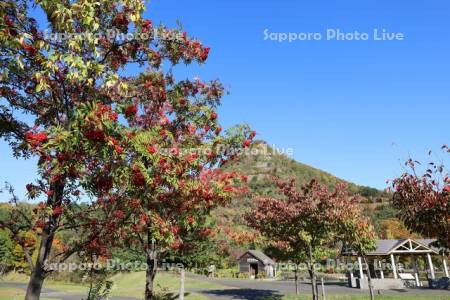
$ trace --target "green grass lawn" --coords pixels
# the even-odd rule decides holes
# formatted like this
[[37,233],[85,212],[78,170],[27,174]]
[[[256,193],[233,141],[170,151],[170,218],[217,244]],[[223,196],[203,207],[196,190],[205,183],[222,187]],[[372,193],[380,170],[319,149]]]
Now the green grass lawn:
[[13,288],[5,287],[0,287],[0,300],[16,300],[23,299],[23,296],[24,294],[22,290]]
[[[24,298],[25,294],[23,290],[19,289],[6,287],[1,287],[0,285],[0,300],[20,300]],[[59,299],[53,298],[41,298],[41,300],[57,300]]]
[[[129,296],[139,298],[143,295],[145,283],[145,272],[136,272],[132,273],[127,273],[119,274],[113,277],[114,284],[111,296]],[[179,283],[179,279],[177,275],[171,273],[159,272],[155,279],[155,286],[157,291],[165,291],[176,294],[178,293]],[[185,289],[219,289],[224,288],[223,286],[190,278],[186,278],[185,283]],[[197,294],[195,295],[189,295],[186,299],[208,299]]]
[[[115,275],[111,279],[114,283],[111,296],[121,296],[134,297],[142,300],[145,286],[145,272],[134,272],[132,273],[123,273]],[[179,281],[177,274],[165,272],[158,272],[155,281],[155,288],[158,293],[165,293],[173,295],[178,295]],[[74,284],[63,282],[47,280],[44,284],[44,288],[76,294],[86,295],[88,290],[87,286],[78,284]],[[224,288],[223,286],[190,278],[186,278],[185,283],[185,289],[220,289]],[[16,296],[18,300],[23,298],[24,292],[19,289],[3,288],[0,291],[0,300],[11,300]],[[28,281],[28,277],[22,274],[11,273],[1,279],[5,282],[20,282],[24,283]],[[208,298],[199,294],[186,292],[186,300],[206,300]]]

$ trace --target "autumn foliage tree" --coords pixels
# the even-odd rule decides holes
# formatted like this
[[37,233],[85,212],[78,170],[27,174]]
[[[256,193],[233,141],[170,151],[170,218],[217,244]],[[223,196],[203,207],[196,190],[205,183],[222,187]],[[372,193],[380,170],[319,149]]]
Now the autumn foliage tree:
[[359,217],[355,208],[359,201],[359,197],[349,195],[344,184],[338,184],[333,191],[329,191],[326,187],[314,180],[297,190],[295,180],[285,181],[276,180],[280,193],[280,198],[271,198],[259,197],[255,199],[255,208],[245,215],[248,224],[258,230],[273,242],[284,246],[287,254],[294,253],[298,255],[303,254],[307,261],[308,269],[312,284],[313,299],[318,299],[318,294],[316,278],[316,272],[314,268],[315,260],[315,253],[323,247],[335,245],[336,241],[343,239],[350,227],[349,224],[354,224],[351,220]]
[[[10,142],[15,155],[27,158],[33,156],[38,158],[38,180],[26,186],[29,198],[42,200],[35,210],[31,220],[30,229],[39,232],[40,244],[28,287],[26,299],[38,299],[44,279],[51,272],[46,267],[57,232],[66,226],[73,227],[78,220],[74,217],[69,217],[76,206],[71,204],[79,198],[81,187],[89,188],[88,184],[93,176],[115,160],[121,150],[113,145],[114,130],[118,128],[117,113],[113,112],[111,106],[113,101],[109,95],[107,84],[111,84],[114,76],[113,69],[107,61],[108,51],[92,41],[76,40],[54,40],[47,38],[39,29],[36,20],[28,16],[28,1],[3,1],[0,5],[0,56],[0,136]],[[79,19],[88,16],[84,14],[69,16],[67,2],[47,1],[36,1],[48,16],[48,27],[54,31],[76,31],[78,27],[86,29],[96,25],[93,19],[90,23]],[[62,261],[74,253],[76,249],[58,254]],[[74,3],[73,10],[85,10],[85,6]]]
[[352,251],[362,258],[367,269],[368,285],[371,300],[375,299],[375,297],[371,275],[367,257],[368,253],[376,249],[376,235],[373,226],[367,217],[363,216],[361,206],[356,205],[354,204],[347,206],[348,214],[353,216],[353,218],[346,218],[339,225],[339,232],[338,237],[343,243],[344,247]]
[[[214,208],[224,204],[234,196],[244,191],[242,179],[237,173],[222,171],[219,167],[237,155],[251,140],[254,135],[247,127],[236,127],[224,135],[220,135],[215,108],[222,93],[216,82],[208,84],[197,81],[191,83],[184,81],[177,83],[171,78],[164,77],[161,70],[147,73],[136,79],[150,88],[137,89],[133,104],[138,108],[132,114],[127,116],[127,130],[128,142],[123,151],[127,156],[127,167],[120,176],[120,184],[96,192],[96,196],[99,200],[96,204],[103,213],[102,218],[90,221],[91,226],[86,226],[87,234],[91,234],[93,242],[89,247],[93,252],[102,251],[115,241],[125,242],[140,250],[146,256],[147,268],[145,295],[146,299],[153,299],[154,295],[153,281],[156,273],[157,259],[170,248],[175,250],[190,246],[184,238],[188,236],[186,232],[199,230],[200,220]],[[162,94],[154,94],[154,85],[159,85],[156,91],[166,91]]]
[[[217,167],[236,156],[236,150],[249,145],[253,134],[243,126],[225,136],[221,136],[215,110],[223,93],[222,87],[218,81],[207,83],[198,79],[177,82],[167,67],[195,62],[204,63],[210,50],[180,30],[169,29],[164,26],[154,27],[151,21],[141,18],[145,7],[143,0],[88,1],[37,0],[31,5],[39,7],[47,17],[47,24],[41,24],[28,15],[30,2],[24,0],[14,1],[8,0],[0,2],[0,136],[8,141],[17,156],[38,158],[39,180],[26,186],[30,198],[43,199],[34,215],[32,228],[39,228],[41,241],[34,270],[31,276],[26,299],[38,299],[45,278],[49,271],[45,269],[56,233],[62,229],[84,228],[83,240],[69,250],[56,255],[61,261],[82,248],[93,254],[108,255],[108,245],[116,236],[136,235],[148,257],[149,265],[153,266],[157,246],[178,247],[182,242],[177,236],[177,226],[191,227],[195,225],[197,214],[202,214],[226,200],[237,191],[239,178],[234,175],[220,172]],[[89,209],[74,205],[83,191],[94,200]],[[155,273],[148,273],[147,300],[153,296],[151,284]],[[127,77],[123,71],[132,65],[137,71],[135,76]],[[118,34],[112,37],[95,33],[108,31]],[[132,34],[133,38],[120,38],[120,34]],[[40,31],[40,24],[48,28],[46,32]],[[100,237],[109,237],[108,243]]]
[[[24,267],[20,268],[32,271],[34,267],[34,263],[32,258],[36,245],[36,234],[32,231],[31,208],[23,203],[19,203],[12,186],[8,184],[5,184],[5,188],[0,189],[1,196],[5,192],[9,193],[11,199],[9,204],[1,207],[0,220],[0,229],[9,242],[13,242],[12,246],[14,250],[14,268],[16,269],[19,264]],[[5,260],[8,255],[5,255]]]
[[[420,173],[421,166],[419,162],[411,159],[405,163],[408,169],[404,174],[392,181],[392,188],[394,192],[392,202],[393,206],[398,209],[398,216],[405,224],[407,228],[424,236],[438,239],[435,245],[448,252],[450,248],[450,175],[445,167],[442,163],[436,163],[432,162],[428,164],[423,173]],[[448,146],[443,146],[444,153],[449,154],[450,150]]]

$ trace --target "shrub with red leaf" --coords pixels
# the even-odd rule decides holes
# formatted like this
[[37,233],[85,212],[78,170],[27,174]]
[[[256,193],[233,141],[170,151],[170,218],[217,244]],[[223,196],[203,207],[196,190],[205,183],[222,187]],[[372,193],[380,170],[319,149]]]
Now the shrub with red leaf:
[[[392,181],[393,196],[392,203],[394,207],[398,209],[398,216],[405,224],[407,228],[420,234],[426,237],[438,239],[434,246],[440,247],[445,252],[450,252],[450,189],[448,180],[449,176],[444,165],[432,162],[428,164],[426,170],[420,175],[419,162],[410,159],[404,164],[409,168],[409,172],[407,172]],[[444,152],[448,154],[450,151],[447,146],[442,146]]]

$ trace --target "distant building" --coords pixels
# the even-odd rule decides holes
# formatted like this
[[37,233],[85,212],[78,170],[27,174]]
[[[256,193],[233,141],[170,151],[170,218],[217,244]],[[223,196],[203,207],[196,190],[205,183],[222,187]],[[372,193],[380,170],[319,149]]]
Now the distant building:
[[[348,272],[349,278],[348,277],[350,287],[368,288],[367,272],[370,272],[374,289],[397,289],[402,288],[406,285],[412,285],[417,287],[422,286],[419,273],[425,271],[429,282],[430,287],[438,281],[436,277],[436,269],[433,263],[432,256],[436,259],[441,256],[442,262],[442,269],[444,278],[449,278],[449,271],[447,263],[447,258],[445,255],[440,255],[439,250],[431,245],[436,240],[430,239],[415,239],[410,238],[404,239],[376,240],[376,249],[367,253],[366,256],[368,266],[363,268],[363,259],[356,252],[344,246],[341,251],[341,256],[356,257],[358,264],[358,270],[355,272]],[[412,261],[412,268],[405,270],[399,262],[402,256],[409,257]],[[428,265],[425,270],[420,270],[420,265],[416,260],[421,260]]]
[[248,273],[251,278],[258,278],[258,274],[261,278],[261,274],[268,278],[271,278],[275,276],[275,261],[273,260],[262,252],[257,250],[248,250],[238,257],[239,267],[239,273]]

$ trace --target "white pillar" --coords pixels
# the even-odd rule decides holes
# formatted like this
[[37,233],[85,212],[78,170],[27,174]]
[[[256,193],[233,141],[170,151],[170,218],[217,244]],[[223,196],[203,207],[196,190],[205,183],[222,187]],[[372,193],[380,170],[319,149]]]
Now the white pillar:
[[443,264],[444,272],[446,277],[450,277],[449,274],[449,272],[447,264],[447,260],[445,256],[443,256]]
[[415,282],[417,287],[421,287],[420,286],[419,276],[417,272],[415,273],[414,274]]
[[392,270],[394,278],[396,279],[398,278],[396,265],[394,255],[392,254],[391,253],[390,258],[391,258]]
[[413,255],[412,255],[414,267],[414,276],[417,288],[418,287],[420,286],[419,273],[417,263],[416,257]]
[[179,300],[184,300],[185,286],[185,272],[184,265],[180,270],[180,281],[179,296]]
[[358,257],[358,262],[360,275],[360,279],[364,279],[364,276],[362,262],[362,258],[360,257]]
[[379,261],[378,262],[380,270],[380,278],[383,279],[384,279],[384,275],[383,266],[384,265],[381,260]]
[[323,277],[321,277],[321,283],[322,295],[322,299],[325,300],[326,300],[326,296],[325,292],[324,281]]
[[352,270],[350,273],[350,287],[352,287],[352,288],[356,286],[353,284],[354,282],[354,275]]
[[427,258],[430,271],[431,279],[435,279],[435,273],[434,268],[431,257],[430,253],[427,253]]

